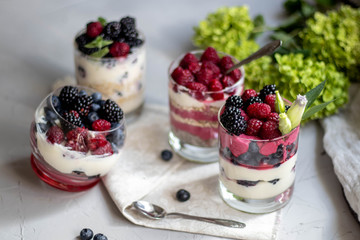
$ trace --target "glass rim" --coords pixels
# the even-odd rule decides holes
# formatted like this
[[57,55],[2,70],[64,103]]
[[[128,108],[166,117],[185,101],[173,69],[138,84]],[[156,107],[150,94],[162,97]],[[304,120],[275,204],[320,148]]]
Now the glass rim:
[[[38,113],[40,112],[41,108],[42,105],[49,100],[51,106],[51,110],[55,112],[59,119],[65,122],[70,125],[73,128],[71,129],[82,128],[82,127],[77,126],[63,118],[59,112],[57,111],[53,105],[52,99],[52,96],[57,96],[54,94],[65,86],[63,86],[56,89],[51,92],[42,100],[38,106],[35,111],[35,124],[37,119],[39,118]],[[125,115],[123,115],[123,118],[118,122],[119,126],[116,127],[105,131],[98,131],[87,129],[89,133],[99,134],[106,133],[111,133],[125,126],[126,119],[125,121]],[[89,90],[95,93],[97,91],[91,88],[85,86],[79,85],[71,85],[78,88],[83,89]],[[112,99],[107,97],[107,95],[102,94],[102,97],[106,99]],[[70,85],[66,85],[66,86],[70,86]]]
[[[85,33],[86,29],[84,28],[78,32],[77,33],[75,36],[74,41],[73,39],[74,50],[79,53],[84,54],[88,59],[96,61],[102,60],[106,60],[110,61],[111,60],[121,59],[125,59],[128,57],[103,57],[99,58],[97,57],[93,57],[89,55],[87,55],[80,51],[76,42],[76,38],[84,33]],[[145,43],[146,39],[144,33],[140,30],[137,29],[137,31],[139,35],[141,40],[143,40],[143,42],[140,46],[132,47],[135,49],[140,49],[144,47],[145,47]],[[129,55],[131,55],[130,53]]]
[[[202,53],[206,50],[202,50],[196,49],[197,50],[192,50],[182,54],[175,58],[170,64],[168,68],[168,77],[171,83],[175,85],[181,89],[179,90],[184,90],[188,92],[195,92],[207,94],[220,93],[225,93],[232,90],[240,85],[244,83],[245,75],[245,70],[243,66],[242,67],[238,68],[241,72],[241,78],[231,86],[230,86],[218,91],[200,91],[192,90],[184,86],[177,83],[171,76],[171,70],[175,63],[179,64],[181,59],[188,53],[197,54]],[[231,57],[234,63],[235,64],[239,62],[236,58],[229,54],[225,53],[221,51],[217,51],[217,53],[222,55],[223,56],[227,56]]]
[[[251,139],[242,137],[239,135],[240,136],[234,135],[229,133],[223,125],[220,120],[221,114],[222,111],[225,106],[226,103],[224,103],[219,109],[217,118],[219,126],[220,127],[224,130],[230,135],[237,138],[246,140],[256,142],[269,142],[281,140],[281,139],[289,136],[299,129],[301,124],[300,124],[294,128],[288,133],[275,138],[269,139]],[[288,103],[292,103],[286,99],[282,98]],[[248,135],[244,134],[244,135],[249,136],[251,135]]]

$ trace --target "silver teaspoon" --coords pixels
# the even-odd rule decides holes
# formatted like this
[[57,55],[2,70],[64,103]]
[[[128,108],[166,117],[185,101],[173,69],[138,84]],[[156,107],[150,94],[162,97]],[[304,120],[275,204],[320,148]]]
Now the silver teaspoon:
[[146,201],[136,201],[132,203],[132,205],[135,209],[144,215],[152,219],[161,219],[167,217],[165,216],[174,215],[184,218],[207,222],[209,223],[216,224],[228,227],[239,228],[243,228],[246,226],[244,223],[231,220],[224,219],[212,218],[196,216],[180,213],[174,212],[168,213],[161,207]]
[[228,74],[235,69],[239,68],[241,66],[250,62],[263,56],[268,55],[274,52],[277,48],[281,46],[282,42],[281,40],[276,40],[267,44],[254,53],[248,57],[244,59],[238,63],[234,65],[234,66],[227,70],[225,74]]

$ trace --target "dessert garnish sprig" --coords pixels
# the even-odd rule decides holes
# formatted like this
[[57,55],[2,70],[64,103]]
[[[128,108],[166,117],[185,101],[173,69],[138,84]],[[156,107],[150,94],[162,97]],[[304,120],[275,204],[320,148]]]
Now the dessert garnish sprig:
[[325,86],[326,80],[318,85],[314,88],[309,91],[304,95],[297,95],[297,97],[290,107],[286,110],[285,104],[278,91],[276,91],[276,96],[275,107],[279,114],[279,129],[283,135],[288,133],[300,124],[302,120],[309,118],[310,116],[323,109],[329,104],[335,100],[335,99],[311,107],[316,99],[320,94]]

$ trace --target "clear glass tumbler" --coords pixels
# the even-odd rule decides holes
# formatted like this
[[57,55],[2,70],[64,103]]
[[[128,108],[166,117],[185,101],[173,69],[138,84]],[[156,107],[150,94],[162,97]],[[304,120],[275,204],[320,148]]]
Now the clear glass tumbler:
[[[218,127],[217,114],[219,109],[225,102],[227,98],[233,95],[240,95],[244,87],[244,77],[245,73],[243,67],[239,68],[241,72],[241,78],[234,84],[219,91],[209,91],[201,92],[189,89],[184,86],[180,85],[172,78],[171,73],[178,67],[181,60],[185,55],[184,53],[171,63],[168,73],[169,81],[168,85],[170,114],[170,123],[169,142],[174,151],[188,160],[203,163],[210,163],[218,160]],[[204,51],[198,50],[190,52],[198,58],[199,60]],[[223,99],[215,100],[211,97],[218,94],[223,95]],[[239,61],[230,56],[235,64]],[[218,52],[220,58],[226,54]]]
[[253,213],[265,213],[274,211],[286,205],[291,198],[294,189],[295,171],[297,156],[298,142],[300,126],[297,127],[289,133],[277,138],[265,140],[243,134],[238,136],[229,134],[220,122],[221,109],[218,116],[219,124],[219,151],[220,159],[219,164],[220,172],[219,176],[220,194],[224,201],[233,208],[246,212]]
[[[42,181],[54,187],[62,190],[75,192],[85,190],[92,187],[98,183],[102,176],[106,175],[120,158],[121,150],[124,144],[125,136],[125,117],[117,123],[113,123],[113,128],[106,131],[95,131],[82,127],[76,126],[64,119],[58,112],[52,102],[53,96],[59,96],[60,88],[51,93],[40,103],[35,112],[35,118],[31,125],[30,132],[30,141],[32,149],[31,160],[31,164],[34,171]],[[76,87],[80,90],[84,90],[90,95],[96,91],[85,87]]]

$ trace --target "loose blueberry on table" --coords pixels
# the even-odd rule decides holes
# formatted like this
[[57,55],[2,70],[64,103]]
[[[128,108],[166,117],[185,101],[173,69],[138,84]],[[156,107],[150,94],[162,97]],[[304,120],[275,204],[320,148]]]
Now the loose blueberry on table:
[[88,240],[92,239],[93,235],[93,231],[92,230],[88,228],[85,228],[81,230],[80,235],[80,239],[83,240]]
[[168,161],[171,160],[172,156],[173,158],[173,153],[169,150],[166,149],[161,152],[161,157],[164,161]]
[[190,194],[187,190],[183,189],[181,189],[177,191],[176,196],[177,200],[181,202],[184,202],[190,199]]

